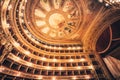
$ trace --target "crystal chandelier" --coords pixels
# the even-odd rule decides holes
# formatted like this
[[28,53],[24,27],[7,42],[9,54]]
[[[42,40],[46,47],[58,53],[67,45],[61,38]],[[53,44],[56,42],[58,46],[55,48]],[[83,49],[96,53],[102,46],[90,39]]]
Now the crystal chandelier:
[[100,2],[105,4],[105,6],[111,6],[115,8],[119,8],[120,10],[120,0],[97,0]]

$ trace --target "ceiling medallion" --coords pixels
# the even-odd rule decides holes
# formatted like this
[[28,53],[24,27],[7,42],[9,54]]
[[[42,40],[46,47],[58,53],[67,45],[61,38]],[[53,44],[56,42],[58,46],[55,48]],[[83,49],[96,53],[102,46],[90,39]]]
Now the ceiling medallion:
[[40,0],[39,3],[40,4],[37,4],[34,10],[34,21],[36,22],[33,22],[38,31],[39,31],[41,37],[42,36],[46,38],[54,39],[58,40],[63,39],[69,39],[72,34],[73,34],[78,30],[80,19],[80,14],[77,4],[72,0],[64,0],[66,1],[59,0],[55,0],[51,1],[47,0]]
[[50,15],[49,20],[49,24],[52,28],[57,29],[59,29],[63,27],[65,23],[65,19],[63,15],[59,13],[52,13],[54,14]]

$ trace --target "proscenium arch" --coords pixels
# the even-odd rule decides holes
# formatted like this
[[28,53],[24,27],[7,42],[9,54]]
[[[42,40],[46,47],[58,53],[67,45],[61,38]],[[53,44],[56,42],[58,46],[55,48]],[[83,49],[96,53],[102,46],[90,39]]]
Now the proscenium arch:
[[[88,32],[86,32],[86,34],[83,38],[82,40],[85,48],[86,50],[90,49],[96,51],[96,47],[97,41],[100,36],[104,31],[105,30],[109,27],[110,27],[111,24],[120,19],[120,15],[117,14],[120,14],[120,11],[114,10],[114,11],[110,13],[111,10],[109,10],[105,13],[102,13],[107,16],[102,20],[101,19],[100,23],[94,23],[94,24],[92,27],[91,24],[88,30]],[[114,14],[114,16],[110,16],[113,14]],[[103,15],[102,17],[104,17]],[[96,24],[98,25],[95,25]]]

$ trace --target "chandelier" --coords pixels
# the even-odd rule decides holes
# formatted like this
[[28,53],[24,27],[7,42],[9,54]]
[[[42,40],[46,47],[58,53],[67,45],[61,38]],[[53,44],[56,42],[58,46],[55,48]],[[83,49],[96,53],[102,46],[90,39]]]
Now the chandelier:
[[112,6],[114,8],[119,8],[120,10],[120,0],[97,0],[100,2],[105,4],[105,6]]

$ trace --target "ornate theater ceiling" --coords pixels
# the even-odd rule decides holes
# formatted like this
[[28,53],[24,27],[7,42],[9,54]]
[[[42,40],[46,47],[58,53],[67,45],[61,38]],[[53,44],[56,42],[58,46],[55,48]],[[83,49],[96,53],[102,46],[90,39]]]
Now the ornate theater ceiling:
[[113,21],[117,20],[120,16],[116,15],[120,13],[120,12],[115,9],[109,7],[105,7],[102,3],[100,3],[96,0],[1,0],[0,11],[0,47],[1,51],[0,56],[0,78],[4,80],[4,79],[9,80],[32,80],[36,79],[43,80],[106,80],[110,79],[109,73],[107,71],[102,61],[95,50],[97,41],[100,36],[104,30],[108,28]]
[[[81,13],[79,12],[79,8],[75,1],[68,0],[68,1],[55,0],[51,1],[46,1],[42,0],[36,3],[35,1],[34,4],[31,10],[32,12],[28,17],[28,18],[30,17],[34,18],[32,20],[33,25],[36,27],[35,31],[38,31],[40,36],[44,37],[45,38],[57,40],[70,39],[70,35],[71,36],[78,30],[80,21],[80,17]],[[28,7],[29,7],[28,9],[30,10],[29,4]],[[32,25],[31,27],[33,27]],[[31,15],[33,16],[30,16]]]
[[45,0],[38,0],[34,1],[30,1],[26,6],[27,6],[26,9],[24,16],[25,15],[26,22],[24,22],[30,26],[26,26],[28,27],[28,31],[32,32],[30,33],[36,35],[37,38],[42,39],[40,38],[47,40],[47,41],[56,42],[56,41],[60,43],[67,41],[67,42],[73,39],[74,39],[74,35],[75,37],[79,29],[79,27],[82,21],[81,22],[82,18],[82,12],[81,12],[79,7],[76,1],[66,0],[67,1],[55,0],[52,1],[48,0],[49,1]]

